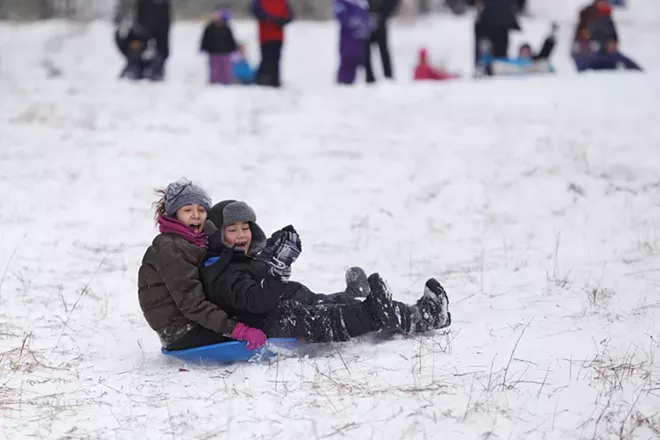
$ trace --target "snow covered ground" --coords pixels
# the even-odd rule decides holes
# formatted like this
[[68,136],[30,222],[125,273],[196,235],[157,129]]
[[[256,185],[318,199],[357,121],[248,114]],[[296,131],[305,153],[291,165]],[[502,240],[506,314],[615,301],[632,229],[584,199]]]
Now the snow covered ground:
[[[163,84],[128,84],[115,81],[120,65],[107,23],[0,25],[0,438],[105,439],[215,438],[532,439],[647,439],[660,437],[660,328],[660,162],[659,11],[655,0],[636,0],[620,28],[624,50],[646,67],[647,73],[575,74],[567,57],[572,12],[553,15],[565,21],[555,62],[561,73],[554,77],[415,85],[407,78],[421,42],[452,67],[468,73],[471,55],[470,20],[444,17],[394,25],[393,44],[400,81],[344,89],[333,86],[336,29],[333,23],[297,23],[291,27],[285,55],[285,90],[205,87],[204,59],[195,53],[201,23],[186,23],[175,26],[169,80]],[[152,189],[184,175],[208,187],[215,201],[236,197],[250,202],[268,232],[292,222],[302,234],[304,251],[293,272],[317,291],[340,289],[345,268],[354,264],[383,274],[399,299],[414,302],[428,277],[437,276],[448,289],[454,321],[450,332],[384,341],[359,340],[322,348],[315,356],[284,358],[270,364],[195,367],[162,357],[157,337],[143,321],[137,301],[136,277],[141,257],[156,232],[151,217]],[[536,41],[548,26],[540,2],[535,2],[524,36]],[[236,23],[242,39],[254,38],[253,23]]]

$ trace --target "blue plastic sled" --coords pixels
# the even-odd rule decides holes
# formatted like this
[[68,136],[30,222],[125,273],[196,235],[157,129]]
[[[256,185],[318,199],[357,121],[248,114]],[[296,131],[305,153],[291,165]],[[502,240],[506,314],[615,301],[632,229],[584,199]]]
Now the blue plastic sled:
[[293,338],[270,338],[265,345],[256,350],[248,350],[246,342],[232,341],[194,348],[174,351],[169,351],[162,347],[161,352],[165,355],[174,357],[188,362],[203,363],[224,363],[266,360],[275,357],[280,349],[286,349],[290,350],[298,346],[298,341]]
[[480,63],[484,68],[489,67],[494,76],[522,76],[540,74],[551,74],[555,73],[555,67],[546,60],[535,61],[519,58],[496,58],[489,55],[480,57]]

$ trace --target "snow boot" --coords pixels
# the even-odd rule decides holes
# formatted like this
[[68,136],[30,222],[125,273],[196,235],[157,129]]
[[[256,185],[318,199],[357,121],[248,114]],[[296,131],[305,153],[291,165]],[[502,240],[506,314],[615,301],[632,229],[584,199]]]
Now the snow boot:
[[413,307],[413,312],[414,332],[423,332],[448,327],[451,323],[451,315],[448,310],[448,306],[449,302],[448,297],[443,287],[435,278],[431,278],[426,282],[424,292],[422,296]]
[[383,330],[385,331],[401,329],[401,324],[397,314],[398,309],[392,299],[391,293],[384,281],[377,272],[368,276],[368,283],[370,288],[370,292],[365,299],[363,303],[368,306],[373,319],[374,326],[376,330]]
[[346,285],[346,289],[345,293],[352,298],[364,298],[370,293],[369,282],[365,271],[359,267],[352,267],[347,270],[345,275]]

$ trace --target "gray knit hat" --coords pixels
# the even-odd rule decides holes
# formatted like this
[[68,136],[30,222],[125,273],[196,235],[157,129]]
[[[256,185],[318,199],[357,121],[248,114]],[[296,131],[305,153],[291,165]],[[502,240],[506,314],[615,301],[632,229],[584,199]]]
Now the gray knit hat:
[[252,255],[262,250],[266,243],[266,236],[260,226],[256,223],[257,217],[255,211],[243,201],[229,200],[225,200],[214,205],[209,211],[208,216],[208,220],[214,223],[220,233],[221,240],[224,242],[224,227],[239,222],[249,222],[252,234],[252,243],[247,254]]
[[165,190],[164,203],[165,213],[169,216],[174,216],[179,208],[184,206],[194,204],[202,205],[208,212],[211,208],[212,200],[206,191],[185,178],[182,178],[177,181],[170,183]]

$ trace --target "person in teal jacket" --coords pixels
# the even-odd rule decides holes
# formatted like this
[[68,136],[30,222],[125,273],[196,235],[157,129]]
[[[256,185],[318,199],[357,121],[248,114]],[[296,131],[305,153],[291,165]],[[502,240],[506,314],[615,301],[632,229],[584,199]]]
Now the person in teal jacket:
[[232,59],[234,74],[237,83],[246,85],[254,83],[256,71],[251,66],[245,54],[245,50],[243,44],[238,44],[237,49],[232,55]]

